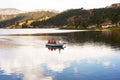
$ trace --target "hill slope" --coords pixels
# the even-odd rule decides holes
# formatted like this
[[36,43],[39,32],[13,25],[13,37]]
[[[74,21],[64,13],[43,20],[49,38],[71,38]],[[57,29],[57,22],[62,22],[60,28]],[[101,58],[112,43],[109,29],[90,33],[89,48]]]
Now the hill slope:
[[[10,27],[17,24],[18,26],[18,22],[20,26],[21,25],[27,21],[28,23],[29,21],[28,25],[29,24],[32,22],[37,20],[38,21],[44,20],[49,18],[55,16],[57,13],[50,11],[36,11],[34,12],[30,12],[18,14],[14,15],[16,14],[12,15],[1,15],[0,19],[1,18],[2,18],[4,19],[1,19],[0,26],[2,28],[10,26]],[[5,20],[3,17],[7,17],[6,18]]]
[[98,25],[98,26],[102,23],[104,22],[111,21],[114,23],[119,22],[120,20],[120,8],[114,8],[116,9],[112,8],[102,8],[100,9],[94,9],[88,10],[78,9],[74,9],[63,12],[45,21],[37,21],[32,23],[31,25],[36,26],[42,26],[40,25],[49,26],[62,26],[67,25],[80,26],[84,26],[82,25],[86,26],[93,25]]
[[119,21],[120,23],[120,7],[118,6],[114,7],[104,8],[95,9],[85,10],[83,8],[79,9],[73,9],[65,11],[47,20],[43,21],[36,21],[31,24],[31,25],[36,26],[42,27],[43,26],[63,26],[67,25],[72,26],[81,27],[79,26],[85,27],[93,25],[100,26],[102,23],[107,22],[112,22],[114,24],[118,23]]
[[19,14],[19,13],[23,12],[23,11],[13,8],[0,8],[0,15],[8,15]]

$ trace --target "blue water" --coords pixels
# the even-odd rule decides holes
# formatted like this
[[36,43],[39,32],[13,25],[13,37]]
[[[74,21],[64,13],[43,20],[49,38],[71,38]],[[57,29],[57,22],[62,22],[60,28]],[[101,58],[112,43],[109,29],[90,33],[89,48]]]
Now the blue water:
[[[0,80],[120,80],[120,49],[119,44],[120,37],[115,35],[119,35],[119,32],[114,33],[112,32],[108,34],[108,32],[97,32],[93,31],[95,32],[78,32],[74,33],[74,32],[59,34],[58,33],[54,34],[37,35],[37,36],[33,35],[23,36],[18,35],[10,36],[0,36]],[[59,39],[64,42],[66,43],[66,47],[63,49],[59,49],[57,48],[52,50],[48,49],[45,45],[49,39],[55,39],[55,40]]]

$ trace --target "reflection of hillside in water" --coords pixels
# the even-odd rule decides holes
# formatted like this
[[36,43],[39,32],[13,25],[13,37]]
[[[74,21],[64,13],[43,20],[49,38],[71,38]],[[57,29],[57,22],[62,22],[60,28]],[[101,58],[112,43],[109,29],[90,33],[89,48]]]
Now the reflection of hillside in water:
[[72,43],[78,43],[76,44],[80,43],[78,44],[91,43],[101,44],[112,45],[110,46],[120,48],[120,32],[118,31],[91,31],[87,32],[78,32],[74,33],[66,34],[66,38],[63,38],[69,42],[69,44]]
[[74,43],[78,44],[79,42],[79,44],[90,43],[102,44],[111,45],[113,47],[115,47],[120,48],[120,31],[87,31],[83,32],[78,32],[68,33],[64,33],[60,34],[62,33],[52,34],[47,34],[41,35],[45,37],[41,38],[44,40],[53,39],[57,40],[60,39],[69,43],[70,44]]
[[[47,40],[51,39],[60,40],[58,39],[65,41],[63,42],[67,42],[69,44],[74,44],[74,43],[82,45],[82,44],[87,43],[103,44],[110,45],[113,47],[120,48],[120,31],[87,31],[83,32],[78,32],[68,33],[64,33],[48,34],[38,34],[32,35],[26,36],[28,37],[24,36],[21,38],[25,37],[25,39],[29,40],[27,41],[28,44],[33,44],[31,43],[29,43],[29,41],[31,38],[29,39],[29,36],[30,36],[32,37],[33,35],[33,38],[37,38],[35,39],[38,40],[38,43],[40,39],[41,40],[45,42],[47,42]],[[10,40],[6,40],[9,38],[0,38],[0,47],[11,46],[9,47],[14,46],[16,46],[20,44],[18,43],[13,42],[15,41],[10,41],[14,39],[11,38],[17,39],[16,38],[20,39],[19,38],[18,36],[15,37],[10,38],[12,39]],[[26,43],[25,41],[22,42]],[[40,43],[44,44],[43,42]],[[34,40],[33,42],[34,45]],[[35,35],[36,37],[34,37]]]

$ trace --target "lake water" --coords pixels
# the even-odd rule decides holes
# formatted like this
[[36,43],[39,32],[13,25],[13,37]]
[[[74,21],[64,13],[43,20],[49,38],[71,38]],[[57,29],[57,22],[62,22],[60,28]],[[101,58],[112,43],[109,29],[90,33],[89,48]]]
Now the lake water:
[[[30,29],[24,30],[18,29],[16,30],[0,30],[0,80],[120,80],[120,31],[98,31],[74,30],[70,31],[53,29],[49,30],[43,29],[45,30],[34,29]],[[61,40],[62,41],[66,43],[66,45],[64,49],[58,48],[47,48],[45,45],[49,39]],[[43,30],[44,34],[42,32]]]

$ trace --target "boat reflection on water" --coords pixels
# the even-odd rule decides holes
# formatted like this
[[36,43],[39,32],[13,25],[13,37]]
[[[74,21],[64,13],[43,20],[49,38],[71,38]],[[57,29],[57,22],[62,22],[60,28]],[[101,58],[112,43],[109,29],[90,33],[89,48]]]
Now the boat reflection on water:
[[46,49],[47,47],[49,51],[54,51],[59,50],[59,54],[61,51],[61,50],[65,50],[63,49],[67,47],[65,46],[50,46],[46,45]]

